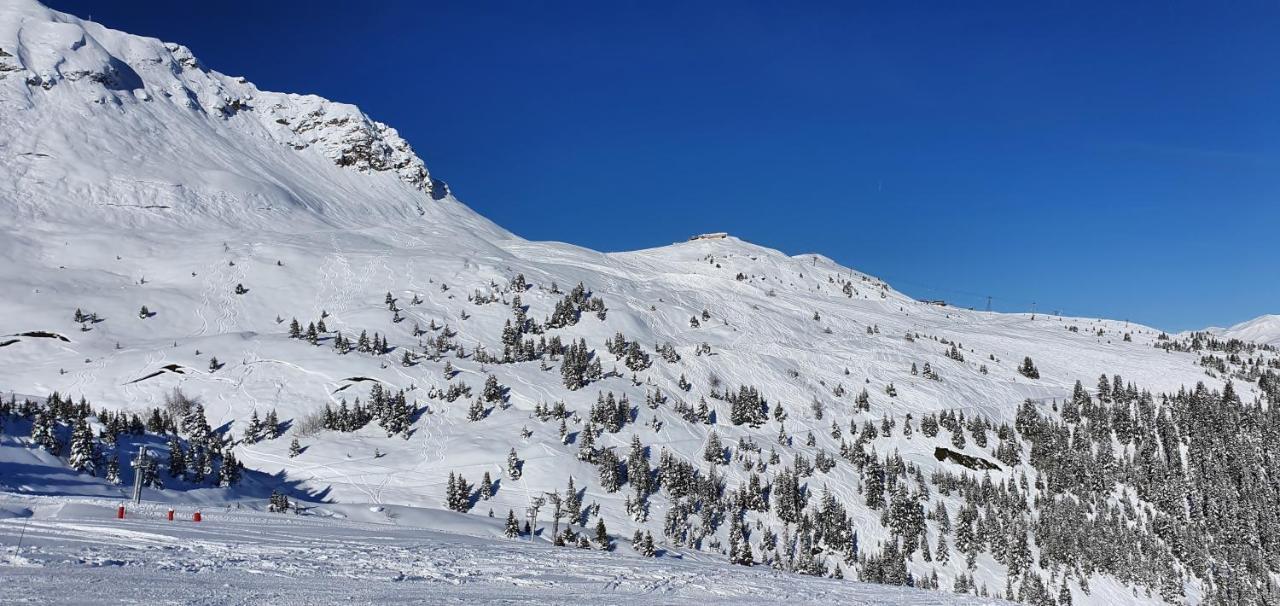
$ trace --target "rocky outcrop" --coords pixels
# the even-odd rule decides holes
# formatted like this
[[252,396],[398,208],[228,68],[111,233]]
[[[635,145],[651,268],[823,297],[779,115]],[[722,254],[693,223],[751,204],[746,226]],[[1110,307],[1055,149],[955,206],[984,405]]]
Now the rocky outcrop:
[[0,9],[0,81],[9,80],[29,90],[22,94],[31,103],[48,103],[36,92],[68,87],[60,96],[78,97],[81,101],[126,107],[139,102],[167,101],[229,123],[234,127],[305,153],[318,153],[338,167],[368,173],[389,173],[436,200],[447,195],[447,189],[431,176],[423,162],[395,129],[369,118],[355,106],[313,96],[262,91],[243,77],[228,76],[207,68],[183,45],[126,34],[64,14],[27,0],[5,0]]

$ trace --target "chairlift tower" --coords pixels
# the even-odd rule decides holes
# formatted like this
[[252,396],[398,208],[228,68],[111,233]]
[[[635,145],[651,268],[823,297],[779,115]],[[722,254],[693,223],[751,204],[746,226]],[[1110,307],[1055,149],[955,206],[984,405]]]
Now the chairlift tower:
[[147,446],[142,446],[133,462],[134,472],[133,502],[136,504],[140,503],[141,499],[144,477],[154,464],[154,463],[148,455]]

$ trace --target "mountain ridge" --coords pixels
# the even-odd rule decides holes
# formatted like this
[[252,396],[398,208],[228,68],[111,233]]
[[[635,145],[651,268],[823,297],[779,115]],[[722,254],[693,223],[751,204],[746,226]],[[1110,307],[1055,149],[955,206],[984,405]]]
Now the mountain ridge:
[[1265,314],[1237,324],[1228,328],[1212,327],[1204,331],[1226,338],[1231,338],[1280,347],[1280,314]]
[[[395,129],[371,119],[355,106],[314,96],[263,91],[244,79],[207,69],[182,45],[127,34],[47,8],[33,0],[5,0],[0,7],[0,102],[6,109],[0,126],[19,135],[0,146],[9,172],[19,175],[23,188],[8,187],[0,193],[19,201],[17,210],[28,217],[105,220],[121,226],[172,222],[191,224],[195,217],[267,227],[285,218],[313,224],[389,222],[439,214],[444,207],[454,214],[466,214]],[[70,191],[79,198],[71,208],[35,205],[35,198],[55,199]],[[502,233],[476,215],[464,218],[478,229]],[[137,209],[131,214],[96,212],[92,205]],[[82,129],[70,136],[57,125],[78,122]],[[164,163],[148,162],[147,156],[164,156]]]
[[[575,529],[601,522],[617,537],[649,535],[666,554],[771,564],[784,570],[995,595],[1008,586],[1035,603],[1144,604],[1214,595],[1206,554],[1191,548],[1267,530],[1266,520],[1223,514],[1232,523],[1257,525],[1213,535],[1185,515],[1179,481],[1225,459],[1184,460],[1208,438],[1206,410],[1263,416],[1261,401],[1276,401],[1276,352],[1248,345],[1223,350],[1127,321],[971,310],[917,302],[883,281],[815,254],[788,255],[729,236],[611,254],[563,243],[526,241],[472,211],[404,155],[413,153],[353,107],[257,89],[203,68],[182,47],[110,30],[21,0],[0,0],[0,62],[0,127],[16,136],[0,144],[0,283],[0,389],[17,402],[0,416],[16,437],[6,444],[77,469],[95,497],[125,493],[85,459],[83,435],[102,436],[99,454],[127,462],[145,444],[167,463],[166,487],[147,487],[149,499],[256,506],[244,487],[210,485],[233,454],[261,483],[272,479],[314,501],[527,515],[539,498],[574,486],[584,499]],[[1062,530],[1041,518],[1062,516],[1086,532],[1065,557]],[[160,419],[149,431],[121,433],[118,413]],[[544,509],[530,521],[544,540],[563,520]],[[166,408],[176,392],[201,404],[175,414]],[[0,476],[0,489],[22,497],[32,486]],[[183,451],[209,465],[197,473],[179,468]],[[320,108],[348,120],[338,125],[308,113]],[[78,429],[80,447],[55,455]],[[981,542],[951,529],[984,529]],[[954,551],[950,561],[923,554]],[[1008,556],[1021,545],[1029,561]],[[903,535],[902,515],[916,530]],[[827,537],[812,534],[820,518]]]

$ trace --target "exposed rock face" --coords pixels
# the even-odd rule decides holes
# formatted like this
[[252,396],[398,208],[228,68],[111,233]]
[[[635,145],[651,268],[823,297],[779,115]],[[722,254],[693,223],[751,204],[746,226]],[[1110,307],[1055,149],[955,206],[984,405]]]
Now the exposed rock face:
[[936,447],[934,453],[935,458],[939,461],[947,461],[961,465],[967,468],[979,471],[988,470],[999,470],[1000,466],[982,458],[964,454],[944,447]]
[[[354,106],[333,103],[318,97],[293,98],[291,103],[275,102],[267,110],[270,119],[277,124],[285,126],[292,135],[286,143],[299,150],[315,146],[337,165],[363,171],[392,171],[402,180],[427,193],[431,193],[434,184],[426,167],[396,130],[382,123],[370,120]],[[236,106],[236,111],[247,107],[246,103]]]
[[358,107],[313,96],[262,91],[244,78],[228,76],[207,68],[183,45],[123,33],[52,10],[28,0],[5,0],[0,32],[0,94],[38,112],[85,102],[129,110],[138,103],[165,102],[207,116],[254,138],[270,140],[304,154],[317,153],[335,165],[364,173],[388,173],[437,200],[449,193],[443,183],[433,179],[421,159],[395,129],[367,117]]

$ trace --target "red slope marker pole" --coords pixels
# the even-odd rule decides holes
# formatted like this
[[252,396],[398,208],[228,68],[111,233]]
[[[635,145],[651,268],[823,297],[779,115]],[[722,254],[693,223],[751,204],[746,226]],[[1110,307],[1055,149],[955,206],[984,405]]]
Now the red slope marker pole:
[[117,511],[117,519],[125,519],[125,505],[119,505]]

